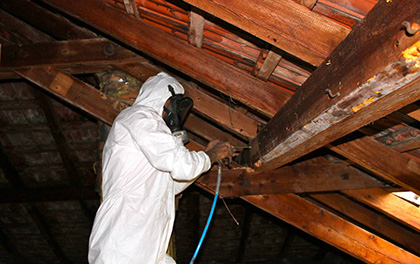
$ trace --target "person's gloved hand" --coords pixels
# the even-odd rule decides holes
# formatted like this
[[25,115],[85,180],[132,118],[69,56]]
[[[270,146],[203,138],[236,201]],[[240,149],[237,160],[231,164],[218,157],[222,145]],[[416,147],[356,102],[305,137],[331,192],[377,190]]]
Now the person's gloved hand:
[[228,158],[230,163],[235,152],[235,148],[228,142],[223,142],[217,139],[208,143],[207,148],[206,146],[205,151],[210,158],[212,164],[215,162]]

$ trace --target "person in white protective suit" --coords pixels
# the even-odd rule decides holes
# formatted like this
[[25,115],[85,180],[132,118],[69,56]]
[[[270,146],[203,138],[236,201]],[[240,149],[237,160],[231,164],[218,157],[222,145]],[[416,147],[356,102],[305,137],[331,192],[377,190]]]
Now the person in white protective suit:
[[212,163],[227,157],[231,159],[234,150],[228,142],[213,141],[209,143],[205,151],[194,152],[186,149],[181,139],[174,136],[163,118],[165,104],[174,94],[183,94],[184,90],[181,84],[173,78],[163,72],[150,78],[144,83],[134,104],[121,112],[115,120],[109,134],[103,150],[103,173],[102,177],[103,201],[96,215],[90,238],[88,259],[90,264],[151,264],[176,263],[166,253],[172,231],[175,214],[175,196],[186,188],[202,173],[210,169]]

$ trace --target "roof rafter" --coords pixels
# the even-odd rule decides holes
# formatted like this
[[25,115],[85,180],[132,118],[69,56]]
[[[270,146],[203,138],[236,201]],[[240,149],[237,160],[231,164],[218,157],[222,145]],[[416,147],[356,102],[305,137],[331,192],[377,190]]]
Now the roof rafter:
[[279,195],[262,195],[245,197],[244,200],[304,231],[334,246],[363,261],[372,263],[376,262],[387,263],[415,263],[420,261],[420,258],[369,232],[349,222],[305,199],[294,194],[281,194]]
[[[124,13],[105,3],[99,0],[90,0],[82,2],[70,2],[62,0],[42,0],[45,2],[73,16],[110,35],[132,47],[178,70],[203,83],[223,93],[231,95],[235,99],[264,114],[271,111],[276,112],[287,100],[290,97],[278,88],[264,82],[253,76],[217,59],[203,51],[164,32],[154,28],[130,16],[123,15]],[[102,19],[104,17],[110,18],[106,20]],[[90,10],[96,10],[96,12],[90,12]]]
[[53,67],[40,67],[36,68],[18,70],[17,73],[26,79],[36,84],[40,87],[92,115],[102,121],[108,124],[111,124],[120,111],[126,107],[120,102],[104,94],[98,90],[83,82],[76,78],[66,74],[63,72]]
[[386,217],[371,210],[337,193],[333,193],[329,194],[314,194],[310,197],[336,210],[342,214],[381,234],[382,236],[387,237],[415,253],[420,255],[420,235],[402,227]]
[[420,99],[419,87],[420,83],[418,62],[420,58],[415,52],[420,46],[420,35],[407,36],[401,25],[402,21],[414,21],[420,12],[420,6],[416,0],[406,0],[404,1],[382,1],[377,4],[361,23],[357,25],[344,41],[333,51],[324,64],[319,67],[271,120],[252,142],[252,148],[249,156],[245,154],[245,160],[249,159],[249,163],[267,170],[279,167],[335,140],[410,103]]
[[66,19],[62,16],[47,10],[36,4],[32,1],[22,0],[15,0],[11,1],[0,1],[0,7],[13,15],[34,26],[42,29],[42,31],[55,38],[60,40],[96,38],[96,34],[84,28],[78,26]]
[[[290,166],[286,166],[277,170],[266,172],[248,172],[240,169],[230,170],[222,170],[223,180],[220,190],[223,197],[237,197],[249,195],[270,194],[295,193],[317,192],[332,191],[347,189],[372,188],[381,187],[385,187],[384,184],[375,180],[366,174],[356,169],[344,164],[324,164],[304,165],[297,164]],[[199,178],[198,183],[215,190],[216,187],[217,171],[212,171]]]
[[383,177],[405,188],[420,194],[420,180],[419,176],[420,172],[420,163],[401,154],[397,151],[390,148],[370,137],[363,137],[354,140],[335,145],[329,145],[330,149],[378,175]]
[[[350,30],[319,15],[298,4],[291,0],[284,1],[276,3],[272,1],[266,0],[255,2],[249,2],[230,0],[215,0],[211,1],[193,0],[183,0],[186,2],[236,26],[285,51],[297,57],[314,65],[319,65],[350,31]],[[276,13],[271,11],[276,9]]]
[[404,200],[384,190],[378,189],[367,189],[363,190],[343,190],[342,193],[370,206],[384,213],[394,219],[412,228],[418,232],[420,232],[420,211],[418,208]]
[[71,67],[78,67],[81,65],[95,65],[105,63],[109,63],[138,62],[145,61],[141,57],[109,40],[102,38],[93,38],[89,39],[35,43],[22,45],[12,45],[3,47],[3,55],[1,63],[2,71],[9,71],[22,68],[38,66]]

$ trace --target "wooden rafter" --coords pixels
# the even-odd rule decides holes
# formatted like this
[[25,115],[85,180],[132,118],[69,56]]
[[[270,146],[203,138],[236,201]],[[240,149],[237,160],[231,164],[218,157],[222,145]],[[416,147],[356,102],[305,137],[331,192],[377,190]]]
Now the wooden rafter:
[[69,178],[70,183],[75,186],[80,186],[81,182],[80,178],[73,160],[70,154],[71,152],[70,148],[66,140],[62,130],[59,124],[58,118],[53,112],[53,107],[51,102],[49,98],[43,93],[35,89],[35,96],[39,101],[45,117],[52,136],[57,147],[57,151],[58,151],[64,167],[66,171]]
[[53,67],[25,69],[19,70],[16,72],[26,79],[36,84],[40,87],[52,93],[62,99],[70,103],[108,124],[111,124],[120,111],[126,107],[118,101],[110,97],[106,96],[98,90],[83,82],[78,79],[68,75]]
[[420,232],[420,211],[417,207],[386,191],[379,189],[366,189],[364,190],[343,190],[342,192],[347,195],[378,210],[396,220],[412,228],[418,232]]
[[281,60],[282,56],[276,52],[272,50],[270,50],[267,55],[262,65],[257,74],[257,77],[265,81],[267,81],[270,77]]
[[321,202],[346,216],[378,233],[382,236],[387,237],[393,241],[417,254],[420,254],[420,235],[405,228],[397,224],[383,215],[369,209],[341,195],[332,193],[334,194],[314,194],[310,196],[319,202]]
[[369,137],[363,137],[358,139],[357,139],[332,146],[330,144],[330,149],[369,170],[405,188],[420,194],[420,180],[419,176],[420,172],[420,163],[403,155],[396,151]]
[[406,1],[380,1],[365,18],[361,23],[357,25],[345,40],[333,51],[324,64],[319,67],[290,99],[284,107],[278,112],[253,141],[253,147],[249,156],[250,163],[267,170],[279,167],[335,140],[410,103],[420,99],[419,87],[420,83],[418,62],[420,58],[416,52],[420,45],[420,35],[407,36],[401,25],[402,21],[414,21],[420,12],[418,2],[414,0]]
[[[232,24],[293,55],[316,66],[320,64],[339,43],[343,40],[350,30],[321,16],[290,0],[279,2],[275,2],[267,0],[255,2],[249,2],[230,0],[203,1],[201,0],[183,0],[186,2]],[[271,11],[276,9],[276,13]]]
[[66,264],[70,264],[72,262],[63,250],[62,246],[58,243],[54,235],[45,218],[38,208],[35,204],[30,204],[25,206],[30,217],[37,227],[40,233],[43,238],[47,243],[61,263]]
[[0,9],[0,24],[3,31],[9,32],[7,37],[14,39],[13,43],[21,44],[31,42],[37,42],[52,41],[53,38],[31,26],[25,23],[6,12]]
[[194,8],[190,13],[189,12],[190,17],[189,38],[189,43],[194,46],[198,48],[201,48],[203,43],[203,35],[205,20],[203,16],[198,13]]
[[59,40],[78,39],[97,38],[96,34],[71,22],[62,16],[47,10],[36,4],[32,1],[22,0],[15,0],[11,1],[7,0],[5,1],[0,1],[0,8],[17,17],[29,24],[41,29],[42,31]]
[[[346,189],[354,189],[376,187],[383,187],[385,185],[373,179],[359,170],[349,167],[344,164],[337,164],[303,165],[295,164],[297,165],[288,166],[269,172],[249,172],[240,169],[232,170],[224,170],[222,173],[223,177],[223,181],[220,187],[220,192],[223,197],[237,197],[249,195],[270,194],[297,193],[334,191]],[[212,171],[199,178],[198,183],[212,189],[216,188],[217,171]]]
[[248,202],[306,232],[340,249],[357,258],[369,263],[415,263],[420,261],[420,258],[357,226],[349,222],[305,199],[293,194],[285,194],[281,195],[268,195],[250,196],[243,199]]
[[0,143],[0,166],[3,171],[4,171],[5,175],[6,178],[12,187],[16,189],[21,189],[25,186],[18,172],[12,163],[9,159],[4,150],[2,145]]
[[28,259],[24,256],[20,250],[13,245],[7,235],[0,229],[0,243],[5,250],[19,263],[29,263]]
[[68,67],[80,67],[80,65],[91,65],[131,62],[135,61],[139,63],[145,60],[141,57],[113,42],[103,38],[94,38],[90,39],[36,43],[21,45],[3,46],[2,71],[9,71],[23,68],[41,66]]
[[[221,61],[203,51],[188,44],[168,34],[129,16],[99,0],[92,0],[81,2],[72,2],[71,5],[68,1],[60,0],[45,0],[46,3],[50,4],[63,11],[82,20],[87,23],[160,61],[225,94],[231,95],[235,99],[242,102],[260,112],[266,114],[273,111],[277,112],[284,103],[288,100],[289,96],[284,93],[279,89],[256,78],[242,71],[235,67]],[[96,10],[96,12],[91,12],[88,10]],[[103,17],[109,18],[104,21]]]
[[135,0],[123,0],[127,13],[130,13],[128,14],[132,15],[138,19],[140,18],[137,6]]

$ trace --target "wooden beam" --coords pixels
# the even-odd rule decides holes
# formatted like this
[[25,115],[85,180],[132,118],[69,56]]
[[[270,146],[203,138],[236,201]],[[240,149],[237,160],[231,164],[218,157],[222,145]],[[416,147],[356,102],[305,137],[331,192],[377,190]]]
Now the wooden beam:
[[228,0],[183,0],[186,2],[247,32],[313,65],[318,66],[330,53],[346,36],[350,31],[349,29],[309,10],[303,6],[289,0],[279,2],[266,0],[256,2]]
[[23,253],[17,248],[14,245],[10,240],[3,230],[0,227],[0,243],[5,250],[9,253],[16,262],[17,263],[27,264],[31,264],[31,262],[27,260],[27,259]]
[[203,34],[205,21],[204,17],[200,14],[193,8],[189,13],[190,19],[189,34],[188,32],[189,38],[189,43],[194,46],[201,49],[202,48],[203,40]]
[[257,74],[257,77],[265,81],[267,81],[270,77],[279,63],[281,61],[282,57],[281,55],[272,50],[267,54],[267,55],[261,68]]
[[[168,34],[142,22],[116,9],[100,0],[76,1],[69,2],[64,0],[43,0],[47,3],[50,4],[72,16],[76,17],[107,34],[168,65],[213,88],[223,93],[231,95],[235,99],[264,114],[271,112],[277,112],[284,103],[288,100],[289,96],[284,93],[279,89],[258,79],[235,67],[219,60],[203,51],[188,44]],[[95,13],[90,11],[95,9]]]
[[41,212],[35,204],[30,204],[25,206],[30,217],[30,218],[37,228],[40,234],[46,242],[59,261],[59,263],[66,264],[70,264],[73,262],[69,258],[65,253],[60,245],[56,239],[47,222],[45,218]]
[[26,79],[36,84],[40,87],[66,101],[98,119],[108,124],[111,124],[120,111],[127,107],[120,102],[110,97],[105,95],[98,90],[74,77],[70,76],[55,68],[51,67],[46,67],[44,68],[35,68],[18,70],[17,73]]
[[24,188],[24,184],[18,172],[15,167],[9,159],[7,155],[4,151],[2,144],[0,144],[0,168],[3,170],[5,177],[8,181],[11,186],[12,187],[16,189],[20,189]]
[[314,194],[310,197],[315,199],[315,200],[322,203],[344,215],[367,227],[383,236],[388,238],[400,245],[416,254],[420,255],[420,235],[409,230],[397,224],[383,215],[375,212],[337,193],[333,193],[331,194]]
[[23,21],[41,30],[56,39],[62,40],[96,38],[97,35],[85,28],[76,25],[62,16],[52,12],[36,4],[32,1],[24,0],[5,0],[0,2],[0,8],[19,18]]
[[9,43],[20,44],[31,42],[39,42],[52,41],[53,38],[33,27],[16,18],[8,13],[0,9],[0,16],[1,34],[5,31],[7,32],[6,36]]
[[135,18],[140,19],[140,18],[136,2],[135,0],[123,0],[127,13],[134,16]]
[[416,263],[420,262],[420,258],[353,224],[322,208],[313,203],[308,201],[303,198],[293,194],[284,194],[280,195],[266,195],[250,196],[243,199],[248,202],[273,215],[298,228],[318,238],[367,263]]
[[[383,183],[377,181],[366,174],[356,169],[343,164],[337,164],[301,165],[297,164],[292,166],[288,166],[269,172],[251,172],[244,169],[222,170],[223,179],[220,188],[221,197],[238,197],[250,195],[269,194],[300,193],[315,192],[334,191],[346,189],[351,189],[385,187]],[[199,178],[198,183],[212,189],[216,188],[217,171],[213,170]]]
[[395,143],[390,146],[393,149],[399,152],[407,152],[413,150],[419,149],[420,147],[420,135],[418,135],[407,139],[400,142]]
[[13,70],[21,68],[39,66],[55,66],[55,67],[88,65],[106,63],[118,63],[134,61],[142,61],[141,58],[134,53],[118,45],[113,42],[103,38],[92,38],[90,39],[63,41],[59,41],[38,43],[21,45],[12,45],[3,47],[2,70]]
[[249,236],[251,225],[253,213],[249,206],[245,206],[245,211],[241,226],[240,236],[238,248],[235,255],[234,262],[232,263],[242,263],[245,255],[247,242],[249,238]]
[[414,192],[420,195],[420,163],[403,155],[396,151],[369,137],[363,137],[354,140],[335,145],[329,145],[330,149],[378,175]]
[[419,65],[420,55],[417,51],[420,47],[420,35],[407,36],[401,25],[402,21],[415,21],[420,11],[420,6],[416,0],[405,0],[403,1],[380,1],[365,18],[360,24],[356,25],[347,38],[331,53],[326,62],[320,66],[263,129],[252,143],[253,147],[249,156],[250,163],[267,170],[279,167],[392,112],[410,103],[420,99],[419,87],[420,83]]
[[47,124],[49,128],[54,141],[61,160],[66,171],[69,179],[70,183],[75,186],[81,186],[81,181],[76,168],[74,160],[72,159],[71,150],[68,144],[61,128],[59,124],[58,116],[53,112],[53,106],[49,98],[43,93],[38,90],[34,90],[34,95],[39,101],[44,115],[47,121]]
[[317,4],[318,0],[293,0],[297,3],[304,6],[309,9],[312,10],[315,5]]
[[346,190],[341,192],[344,194],[372,207],[381,212],[419,232],[420,232],[420,212],[419,208],[388,192],[380,189],[376,189],[353,190]]

